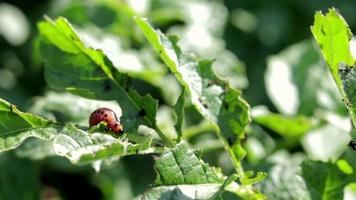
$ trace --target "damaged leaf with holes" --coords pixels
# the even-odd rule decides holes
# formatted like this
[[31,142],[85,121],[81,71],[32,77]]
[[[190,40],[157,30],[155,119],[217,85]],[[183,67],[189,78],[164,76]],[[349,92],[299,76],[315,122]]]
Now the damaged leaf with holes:
[[132,144],[131,142],[119,140],[107,134],[99,133],[89,133],[82,130],[71,124],[64,125],[56,122],[47,120],[31,113],[25,113],[17,110],[15,106],[1,99],[0,100],[0,152],[16,148],[26,140],[31,137],[36,137],[47,142],[38,142],[38,140],[31,140],[32,144],[42,145],[42,147],[34,148],[30,145],[27,149],[26,144],[20,149],[32,158],[31,152],[45,151],[49,154],[44,154],[43,157],[57,155],[67,157],[73,163],[90,163],[111,158],[117,158],[128,155],[158,153],[162,151],[160,147],[151,147],[152,140],[152,136],[147,136],[142,144]]
[[[119,102],[123,114],[120,120],[125,126],[125,130],[130,133],[137,133],[137,129],[141,124],[155,129],[155,117],[158,104],[157,100],[153,99],[149,94],[143,97],[130,87],[130,77],[117,71],[113,66],[111,62],[100,50],[96,50],[86,47],[67,20],[61,17],[54,21],[48,18],[44,21],[38,24],[41,37],[40,44],[41,55],[45,63],[45,78],[48,85],[54,89],[71,92],[76,95],[92,99],[111,100],[115,100]],[[145,139],[136,134],[129,134],[132,140],[141,142]],[[173,144],[163,134],[158,131],[162,139],[169,144]]]
[[355,84],[354,59],[351,53],[349,43],[352,37],[352,34],[347,23],[341,15],[337,11],[335,8],[331,8],[324,16],[322,12],[317,12],[314,17],[314,23],[311,29],[312,33],[320,48],[324,58],[327,63],[331,73],[338,88],[343,97],[343,99],[355,126],[356,124],[356,95],[354,87]]
[[243,177],[243,171],[240,163],[241,159],[246,155],[240,144],[240,140],[244,138],[244,132],[245,126],[250,122],[249,110],[249,106],[241,97],[241,92],[234,88],[226,82],[219,79],[212,70],[212,61],[204,60],[198,60],[195,56],[183,54],[177,43],[179,38],[172,36],[167,36],[158,31],[154,30],[145,19],[136,17],[135,19],[137,24],[160,57],[176,77],[180,83],[186,90],[190,97],[191,101],[194,106],[203,117],[215,126],[218,135],[224,146],[232,158],[233,162],[238,173]]

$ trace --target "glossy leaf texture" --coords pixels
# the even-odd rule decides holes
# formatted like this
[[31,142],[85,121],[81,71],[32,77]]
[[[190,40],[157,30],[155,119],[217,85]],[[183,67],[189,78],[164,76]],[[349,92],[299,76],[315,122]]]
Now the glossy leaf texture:
[[355,126],[356,124],[356,102],[354,84],[355,86],[354,59],[350,51],[350,47],[349,43],[352,36],[351,32],[347,24],[341,15],[333,7],[324,16],[321,12],[317,12],[314,17],[314,23],[311,29],[314,37],[319,45],[324,58],[337,85],[352,119]]
[[192,55],[186,55],[182,53],[177,43],[179,38],[172,36],[166,36],[159,31],[154,30],[144,18],[135,18],[137,24],[155,50],[180,83],[186,90],[190,97],[191,102],[201,115],[207,120],[215,126],[217,134],[232,158],[236,169],[239,174],[243,177],[243,171],[240,164],[240,160],[246,155],[240,144],[240,139],[244,138],[244,132],[245,126],[250,122],[249,111],[249,106],[241,97],[241,92],[233,88],[226,82],[219,79],[212,70],[212,61],[203,60],[199,60]]
[[[154,129],[156,124],[155,118],[158,102],[149,95],[142,97],[130,87],[130,77],[116,70],[111,62],[102,51],[87,47],[66,19],[61,17],[54,21],[48,18],[44,21],[38,24],[41,37],[41,42],[40,47],[41,51],[41,55],[45,63],[45,77],[48,84],[51,88],[63,91],[67,91],[80,96],[92,99],[111,100],[116,100],[120,105],[123,114],[120,120],[125,126],[127,132],[136,133],[139,126],[145,125]],[[163,141],[170,145],[172,141],[168,140],[163,134],[158,131]],[[142,141],[143,139],[133,134],[129,134],[132,139]]]

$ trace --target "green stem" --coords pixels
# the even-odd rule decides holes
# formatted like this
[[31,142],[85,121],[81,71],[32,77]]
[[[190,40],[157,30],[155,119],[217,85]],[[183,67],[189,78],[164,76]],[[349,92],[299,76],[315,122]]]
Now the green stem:
[[240,178],[244,177],[244,172],[243,168],[239,159],[237,159],[233,151],[228,142],[223,135],[218,127],[216,126],[215,130],[216,134],[217,135],[219,139],[222,143],[224,147],[224,148],[229,155],[232,161],[233,167],[234,165],[235,170]]
[[157,133],[160,137],[167,147],[172,148],[174,147],[176,143],[175,142],[171,140],[167,137],[166,136],[162,131],[161,133],[161,131],[156,125],[155,129]]
[[228,143],[228,142],[222,134],[218,126],[214,124],[207,121],[205,121],[196,126],[195,126],[185,129],[182,134],[182,139],[189,139],[201,133],[211,131],[215,132],[217,136],[221,142],[225,150],[229,155],[232,161],[233,167],[234,165],[235,170],[239,176],[240,177],[244,177],[244,172],[243,168],[239,159],[237,159],[233,151]]

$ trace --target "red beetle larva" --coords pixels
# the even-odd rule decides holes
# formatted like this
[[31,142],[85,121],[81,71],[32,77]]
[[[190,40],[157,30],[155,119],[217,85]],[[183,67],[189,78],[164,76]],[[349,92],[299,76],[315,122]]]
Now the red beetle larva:
[[90,127],[94,126],[98,124],[103,121],[105,121],[107,124],[107,129],[114,131],[116,134],[121,135],[124,133],[124,130],[122,125],[118,120],[116,115],[115,112],[108,108],[102,107],[104,108],[99,108],[90,114],[89,123]]

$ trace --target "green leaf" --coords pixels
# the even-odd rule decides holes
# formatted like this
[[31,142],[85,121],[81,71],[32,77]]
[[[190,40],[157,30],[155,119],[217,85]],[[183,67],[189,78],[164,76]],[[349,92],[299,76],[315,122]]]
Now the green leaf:
[[218,57],[216,57],[216,60],[213,67],[217,75],[225,80],[226,80],[234,87],[239,89],[243,89],[247,88],[248,84],[248,80],[246,76],[246,67],[244,63],[236,57],[236,55],[231,52],[227,50],[224,50],[224,51],[217,53]]
[[217,176],[217,174],[214,168],[208,167],[208,165],[202,162],[189,147],[187,143],[183,142],[175,147],[164,152],[158,160],[156,160],[154,167],[156,171],[158,176],[155,185],[167,185],[190,184],[218,183],[221,183],[223,180]]
[[127,141],[122,141],[115,138],[109,135],[100,133],[87,134],[87,133],[76,128],[72,126],[66,126],[62,133],[56,136],[53,141],[53,145],[55,152],[59,155],[67,157],[72,163],[88,163],[104,159],[115,158],[119,158],[123,156],[156,153],[160,152],[159,148],[151,148],[149,145],[152,138],[149,139],[141,145],[142,144],[133,144]]
[[322,199],[325,200],[342,200],[344,195],[344,190],[345,186],[352,182],[356,180],[354,175],[351,175],[342,171],[335,165],[329,162],[325,163],[317,161],[305,160],[302,165],[302,174],[306,182],[312,200]]
[[26,138],[31,137],[35,137],[43,139],[51,139],[58,131],[57,127],[55,127],[51,121],[44,119],[32,114],[28,113],[24,113],[16,109],[16,107],[2,99],[0,99],[0,152],[3,151],[13,149],[18,147]]
[[305,134],[306,132],[315,126],[315,125],[311,119],[304,116],[299,116],[293,117],[285,116],[278,114],[272,113],[268,113],[266,114],[258,115],[253,117],[253,120],[259,124],[270,129],[279,134],[287,138],[298,138]]
[[321,12],[317,12],[314,17],[314,24],[311,28],[313,35],[320,47],[324,58],[326,61],[333,77],[339,90],[342,95],[347,106],[347,108],[353,121],[354,125],[356,125],[356,106],[355,101],[356,99],[354,93],[355,75],[353,66],[354,64],[354,60],[350,51],[349,46],[349,42],[352,36],[351,32],[347,24],[341,15],[333,8],[325,15],[324,16]]
[[39,179],[40,173],[40,169],[38,163],[31,162],[27,159],[21,159],[17,158],[10,152],[0,153],[0,166],[2,170],[2,173],[0,173],[0,199],[10,199],[8,200],[22,199],[33,200],[40,199],[41,188],[42,184]]
[[183,90],[176,103],[174,106],[174,108],[176,120],[175,128],[177,133],[178,133],[178,141],[179,141],[182,135],[182,129],[184,118],[184,110],[186,98],[187,95],[185,90]]
[[[347,146],[351,138],[349,131],[345,130],[345,126],[338,121],[337,123],[333,124],[327,124],[316,129],[309,131],[303,137],[301,141],[302,146],[309,159],[324,161],[329,161],[329,160],[333,161],[337,160],[348,147]],[[346,122],[350,123],[349,118],[345,117]]]
[[[129,87],[129,77],[116,71],[109,59],[100,51],[89,48],[88,49],[65,18],[58,18],[55,22],[47,18],[46,21],[40,22],[38,26],[41,36],[41,55],[45,62],[45,77],[49,86],[55,89],[61,90],[65,90],[77,95],[92,99],[115,100],[119,102],[123,114],[120,120],[124,125],[127,132],[136,133],[139,125],[145,125],[155,128],[155,118],[158,102],[149,95],[142,97]],[[170,141],[159,131],[158,131],[163,141],[168,145],[172,145],[172,141]]]
[[42,159],[47,156],[57,155],[67,157],[73,164],[85,164],[103,160],[114,160],[124,156],[149,154],[162,152],[161,148],[155,147],[151,147],[152,137],[147,137],[145,141],[141,144],[133,144],[127,141],[122,141],[107,134],[99,133],[94,133],[90,134],[79,129],[72,125],[68,125],[63,127],[61,132],[57,133],[51,140],[43,141],[36,140],[34,141],[30,140],[20,147],[17,153],[19,156],[26,157],[33,159]]
[[160,148],[151,147],[152,136],[147,137],[142,144],[133,144],[127,141],[121,141],[107,134],[97,133],[90,134],[70,124],[64,125],[43,119],[33,114],[18,111],[15,106],[1,99],[0,100],[0,117],[1,121],[0,134],[0,140],[1,142],[0,151],[3,151],[16,148],[26,139],[30,137],[34,137],[47,140],[46,142],[32,142],[22,147],[18,155],[27,156],[36,159],[41,159],[47,156],[56,155],[65,156],[73,163],[87,163],[110,158],[117,158],[128,155],[156,153],[162,152]]
[[273,153],[275,150],[277,141],[276,141],[260,126],[254,123],[250,124],[250,129],[248,129],[248,139],[244,142],[243,146],[247,153],[247,158],[249,162],[250,163],[255,165],[260,163],[264,161],[266,157]]
[[268,173],[262,172],[258,172],[254,178],[253,175],[254,175],[253,171],[249,171],[245,172],[245,177],[241,178],[240,180],[243,185],[249,185],[257,183],[262,181],[266,178],[267,174]]
[[20,158],[25,158],[33,160],[41,160],[51,156],[56,156],[56,154],[53,147],[53,140],[43,140],[36,138],[27,138],[15,151],[16,155]]
[[206,184],[200,184],[188,185],[190,184],[185,185],[161,186],[152,188],[145,192],[139,199],[144,200],[156,199],[169,200],[182,200],[187,199],[185,200],[198,199],[213,199],[211,200],[219,199],[221,194],[223,193],[227,186],[233,182],[237,177],[237,175],[233,175],[225,179],[224,184],[212,184],[214,183]]
[[154,168],[157,174],[157,177],[154,186],[148,189],[139,199],[217,199],[223,191],[227,190],[246,199],[255,199],[262,198],[262,196],[253,193],[249,186],[245,188],[238,186],[234,181],[238,177],[235,173],[229,177],[225,177],[218,171],[201,160],[189,146],[186,142],[178,143],[175,148],[165,150],[161,156],[155,161]]
[[308,39],[289,46],[287,48],[275,55],[269,56],[267,59],[267,68],[264,75],[264,79],[267,93],[269,97],[280,113],[290,116],[296,116],[301,115],[310,116],[314,115],[316,109],[321,108],[324,110],[329,110],[343,114],[345,113],[345,108],[343,103],[341,100],[342,98],[335,84],[330,84],[330,81],[333,81],[329,71],[327,68],[320,66],[323,61],[319,51],[315,47],[313,41]]
[[328,13],[324,16],[321,12],[317,12],[314,17],[314,23],[311,29],[314,37],[320,46],[322,52],[325,59],[328,64],[334,78],[339,85],[340,83],[338,73],[338,67],[341,61],[342,62],[349,66],[352,66],[354,61],[349,49],[349,42],[352,36],[349,28],[343,17],[337,12],[335,8],[331,8]]
[[[236,169],[241,176],[243,176],[243,171],[240,164],[240,160],[244,157],[244,152],[240,144],[239,139],[244,138],[244,128],[250,122],[249,113],[249,106],[241,97],[240,91],[233,88],[227,83],[219,79],[212,70],[211,61],[199,61],[191,55],[183,55],[177,44],[178,38],[173,36],[167,37],[159,31],[155,31],[144,19],[136,17],[135,21],[148,40],[164,62],[176,77],[180,83],[186,90],[190,96],[191,102],[204,118],[216,126],[218,136],[223,142],[226,149],[232,158]],[[236,142],[230,148],[227,137]]]
[[278,151],[272,155],[267,159],[267,163],[272,165],[268,172],[268,176],[260,185],[261,191],[269,198],[267,199],[280,200],[292,199],[295,200],[310,200],[310,196],[305,182],[301,176],[301,168],[300,166],[303,161],[304,157],[302,154],[290,154],[286,151]]

